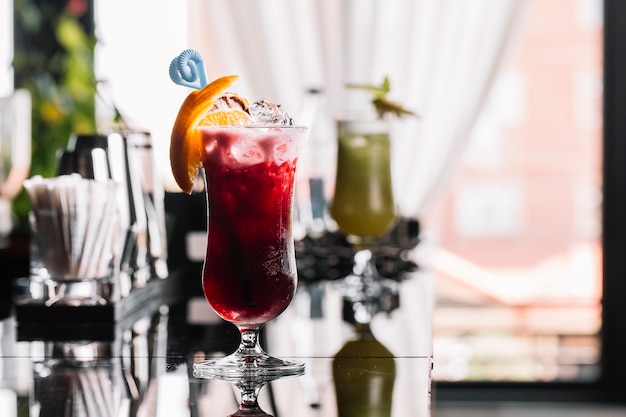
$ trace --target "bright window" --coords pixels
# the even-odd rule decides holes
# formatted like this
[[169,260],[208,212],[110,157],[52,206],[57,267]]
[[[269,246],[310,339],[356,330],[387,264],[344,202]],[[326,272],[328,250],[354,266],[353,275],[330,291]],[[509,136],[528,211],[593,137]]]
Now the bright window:
[[536,0],[528,2],[527,18],[519,36],[518,45],[508,59],[471,135],[471,141],[462,166],[446,195],[424,222],[436,232],[439,249],[434,262],[438,287],[434,327],[435,379],[453,381],[560,381],[593,382],[599,374],[602,282],[601,255],[602,43],[601,1]]

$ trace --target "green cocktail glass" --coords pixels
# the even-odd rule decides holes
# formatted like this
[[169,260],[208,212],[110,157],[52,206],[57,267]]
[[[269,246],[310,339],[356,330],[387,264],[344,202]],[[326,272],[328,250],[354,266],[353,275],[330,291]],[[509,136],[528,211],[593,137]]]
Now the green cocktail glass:
[[334,197],[329,212],[340,230],[347,235],[350,241],[358,246],[367,245],[390,229],[396,218],[396,210],[394,202],[391,172],[390,138],[388,122],[378,119],[342,119],[337,122],[338,135],[337,140],[337,161]]
[[[347,342],[335,356],[333,367],[339,417],[358,415],[387,416],[391,414],[391,400],[395,376],[395,364],[393,355],[376,340],[369,330],[370,323],[375,314],[382,310],[383,300],[398,291],[397,284],[379,275],[373,254],[373,250],[378,239],[392,228],[397,218],[393,192],[391,169],[391,145],[388,121],[381,119],[340,119],[337,123],[337,161],[334,196],[330,209],[330,214],[355,250],[353,273],[336,284],[345,301],[352,305],[357,336],[364,336],[359,330],[367,329],[368,337],[357,337]],[[349,372],[356,365],[353,358],[359,356],[359,365],[369,364],[372,369],[359,373]]]

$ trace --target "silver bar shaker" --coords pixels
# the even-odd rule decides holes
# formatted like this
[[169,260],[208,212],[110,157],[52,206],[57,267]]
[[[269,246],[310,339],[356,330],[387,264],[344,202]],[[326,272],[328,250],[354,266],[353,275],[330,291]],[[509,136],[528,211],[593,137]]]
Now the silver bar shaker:
[[164,199],[165,192],[160,179],[160,173],[157,166],[153,150],[151,135],[147,132],[130,132],[126,134],[129,147],[129,152],[139,168],[139,174],[147,221],[148,243],[148,255],[152,276],[158,278],[167,278],[168,274],[167,257],[167,244]]
[[60,157],[57,175],[77,173],[84,178],[99,180],[113,179],[118,185],[117,200],[122,237],[121,246],[118,250],[117,272],[119,276],[119,294],[123,297],[128,295],[132,289],[144,286],[150,277],[148,261],[148,245],[146,212],[139,174],[139,168],[132,153],[126,137],[118,132],[107,134],[75,134],[70,137],[67,149]]

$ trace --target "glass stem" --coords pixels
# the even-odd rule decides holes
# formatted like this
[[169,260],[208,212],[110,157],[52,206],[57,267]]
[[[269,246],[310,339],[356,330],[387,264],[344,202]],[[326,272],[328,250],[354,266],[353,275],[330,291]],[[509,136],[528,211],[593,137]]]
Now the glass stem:
[[262,385],[256,384],[243,384],[240,386],[241,394],[241,408],[258,408],[258,396]]
[[375,279],[376,273],[376,268],[373,253],[369,247],[357,246],[354,258],[354,266],[353,271],[358,280],[358,296],[354,299],[352,304],[354,317],[357,323],[369,323],[372,319],[375,313],[375,306],[370,297],[369,291]]
[[353,272],[358,276],[365,282],[370,282],[374,280],[377,274],[376,266],[374,257],[371,249],[367,248],[359,248],[354,257],[354,264]]
[[261,327],[252,328],[240,329],[240,344],[236,353],[245,357],[259,357],[265,353],[260,345],[260,340],[259,336]]
[[266,382],[258,380],[252,379],[250,380],[242,380],[235,384],[240,391],[241,397],[239,408],[237,412],[228,417],[273,417],[266,413],[259,407],[258,400],[259,392]]

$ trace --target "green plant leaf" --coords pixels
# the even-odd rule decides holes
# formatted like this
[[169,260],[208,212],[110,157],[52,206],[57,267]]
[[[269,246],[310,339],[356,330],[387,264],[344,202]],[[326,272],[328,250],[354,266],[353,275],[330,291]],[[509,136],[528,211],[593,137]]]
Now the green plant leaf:
[[400,104],[388,99],[387,96],[391,89],[390,78],[386,76],[380,85],[375,85],[352,83],[347,83],[345,87],[352,89],[357,89],[369,92],[373,96],[372,103],[380,119],[384,118],[389,114],[399,118],[407,116],[419,117],[416,113],[404,107]]

